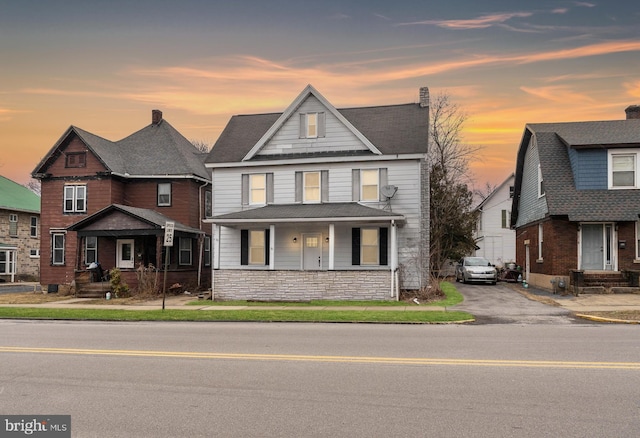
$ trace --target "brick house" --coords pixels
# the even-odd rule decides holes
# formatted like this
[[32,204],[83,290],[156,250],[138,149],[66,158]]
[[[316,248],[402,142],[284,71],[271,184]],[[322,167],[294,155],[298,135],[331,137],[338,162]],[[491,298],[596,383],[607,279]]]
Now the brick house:
[[40,232],[40,197],[33,193],[27,188],[0,175],[0,282],[6,281],[13,282],[17,280],[28,281],[36,281],[39,276]]
[[518,150],[511,224],[516,231],[516,258],[530,284],[547,289],[563,288],[570,285],[579,288],[592,286],[601,290],[637,282],[630,273],[640,269],[640,127],[640,105],[626,108],[626,120],[560,123],[527,124]]
[[282,113],[238,115],[232,117],[208,156],[206,166],[211,170],[214,192],[212,226],[214,261],[212,287],[215,298],[232,299],[280,300],[336,299],[343,300],[398,300],[399,289],[418,289],[428,285],[429,212],[429,181],[426,163],[429,116],[428,88],[420,88],[418,103],[338,109],[309,84]]
[[169,248],[169,284],[178,283],[194,288],[208,286],[209,275],[202,275],[203,269],[210,266],[210,235],[204,230],[202,221],[211,205],[211,184],[203,162],[205,156],[164,119],[161,111],[153,110],[151,124],[119,141],[110,141],[73,126],[64,133],[33,171],[33,177],[40,179],[42,188],[41,284],[53,292],[60,285],[72,285],[96,261],[104,270],[119,267],[128,286],[137,287],[136,269],[142,266],[164,266],[164,223],[175,222],[175,245]]

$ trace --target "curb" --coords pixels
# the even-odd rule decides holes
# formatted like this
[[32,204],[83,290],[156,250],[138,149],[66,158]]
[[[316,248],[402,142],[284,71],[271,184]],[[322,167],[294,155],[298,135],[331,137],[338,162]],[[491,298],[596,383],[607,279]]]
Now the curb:
[[640,324],[640,321],[628,320],[601,317],[592,315],[579,313],[574,313],[575,316],[583,319],[590,320],[596,322],[621,323],[626,324]]

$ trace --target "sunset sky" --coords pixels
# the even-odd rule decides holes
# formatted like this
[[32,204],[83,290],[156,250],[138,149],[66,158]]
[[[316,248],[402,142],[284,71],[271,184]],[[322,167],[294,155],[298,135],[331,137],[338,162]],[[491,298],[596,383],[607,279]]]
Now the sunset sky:
[[22,184],[29,180],[31,171],[71,124],[111,140],[118,140],[151,123],[151,109],[161,109],[166,119],[187,138],[213,144],[232,115],[283,111],[308,83],[338,108],[417,102],[419,86],[429,86],[432,95],[447,92],[469,117],[464,129],[464,142],[482,148],[482,159],[471,164],[476,187],[501,183],[515,168],[515,156],[525,123],[540,122],[623,119],[626,106],[640,103],[640,2],[616,0],[579,1],[339,0],[308,1],[278,0],[221,1],[211,0],[151,1],[0,0],[0,174]]

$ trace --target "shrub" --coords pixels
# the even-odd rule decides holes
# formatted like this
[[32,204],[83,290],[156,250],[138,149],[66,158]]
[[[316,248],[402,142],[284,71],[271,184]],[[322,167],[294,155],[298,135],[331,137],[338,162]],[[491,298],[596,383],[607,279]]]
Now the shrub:
[[122,278],[122,274],[119,268],[114,268],[109,271],[110,277],[110,282],[111,288],[114,293],[116,297],[121,298],[130,296],[130,291],[129,287],[126,283]]

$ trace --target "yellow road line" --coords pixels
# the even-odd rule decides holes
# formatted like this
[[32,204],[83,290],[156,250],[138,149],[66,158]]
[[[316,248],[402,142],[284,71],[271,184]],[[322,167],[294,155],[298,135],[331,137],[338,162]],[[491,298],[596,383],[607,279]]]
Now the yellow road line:
[[89,355],[182,358],[215,359],[257,360],[264,361],[295,361],[318,362],[351,363],[393,364],[406,365],[447,365],[470,366],[504,367],[563,368],[598,369],[617,369],[640,370],[640,362],[598,362],[564,361],[512,360],[460,359],[434,358],[405,358],[354,356],[328,356],[272,354],[222,353],[152,351],[142,350],[114,350],[92,349],[20,347],[0,347],[0,353],[31,353],[54,354]]

